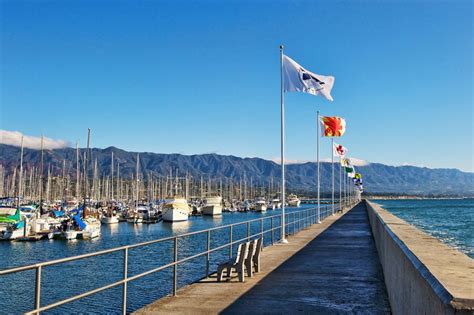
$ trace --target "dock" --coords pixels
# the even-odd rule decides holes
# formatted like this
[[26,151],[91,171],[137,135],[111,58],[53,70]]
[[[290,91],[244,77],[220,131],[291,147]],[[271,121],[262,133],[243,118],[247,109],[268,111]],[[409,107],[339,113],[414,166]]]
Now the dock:
[[226,282],[217,282],[215,273],[208,278],[180,289],[176,297],[165,297],[135,312],[135,314],[153,314],[157,313],[176,314],[232,314],[293,313],[297,312],[312,313],[390,313],[390,306],[385,286],[382,268],[380,264],[374,240],[372,236],[365,203],[360,203],[349,211],[329,217],[320,224],[313,225],[295,235],[289,237],[289,243],[265,248],[262,253],[263,271],[240,284],[236,278]]
[[[132,311],[139,314],[291,314],[299,312],[313,314],[352,314],[356,313],[381,314],[474,314],[474,260],[463,253],[445,244],[395,216],[378,205],[366,200],[362,200],[349,209],[331,215],[330,207],[325,207],[321,213],[315,208],[302,209],[287,216],[288,244],[280,243],[274,232],[281,227],[273,221],[282,218],[281,214],[265,216],[246,221],[105,250],[0,271],[0,276],[35,270],[35,308],[31,313],[43,312],[115,287],[122,287],[122,315]],[[45,305],[41,303],[41,271],[49,266],[105,255],[123,253],[122,278],[98,288]],[[228,250],[229,256],[233,255],[231,244],[235,245],[262,236],[267,245],[261,254],[262,270],[240,283],[236,275],[232,279],[219,282],[210,264],[210,255],[218,250]],[[155,301],[139,309],[127,309],[127,286],[131,282],[157,272],[173,268],[171,295],[160,298],[157,294],[149,297],[148,301]],[[174,259],[169,263],[129,276],[128,252],[134,249],[164,242],[171,242]],[[208,257],[201,269],[203,279],[180,288],[178,284],[178,265],[199,257]],[[188,256],[179,257],[180,240],[196,235],[207,236],[207,250]],[[212,247],[212,234],[222,236],[225,231],[229,233],[228,243]],[[234,226],[243,225],[245,234],[234,233]],[[317,224],[317,218],[321,218],[323,222]]]

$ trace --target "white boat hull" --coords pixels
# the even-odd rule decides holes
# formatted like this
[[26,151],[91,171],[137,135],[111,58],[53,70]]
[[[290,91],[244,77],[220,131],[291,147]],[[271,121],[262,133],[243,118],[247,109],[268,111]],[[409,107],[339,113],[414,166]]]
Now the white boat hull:
[[143,218],[141,217],[136,217],[134,222],[135,224],[142,223],[143,223]]
[[70,231],[63,232],[62,236],[67,240],[69,240],[76,239],[77,237],[77,231],[72,230]]
[[289,201],[288,204],[290,207],[299,207],[301,202],[300,200],[295,200],[297,201]]
[[114,224],[119,223],[119,221],[118,217],[114,216],[110,217],[107,217],[105,216],[101,218],[101,222],[104,224]]
[[82,234],[82,238],[85,239],[91,239],[99,237],[101,234],[99,229],[92,229],[88,231],[83,231]]
[[222,214],[222,206],[218,205],[207,205],[202,207],[202,213],[205,215],[211,215],[213,216]]
[[261,212],[266,212],[267,210],[267,206],[264,204],[256,204],[255,206],[255,210]]
[[175,222],[186,221],[189,219],[188,212],[187,210],[176,208],[170,208],[168,209],[164,209],[162,216],[163,221],[171,222]]
[[[18,238],[23,237],[25,233],[23,228],[19,228],[21,229],[9,230],[4,230],[0,237],[1,240],[14,240]],[[27,227],[26,235],[29,235],[29,230]]]

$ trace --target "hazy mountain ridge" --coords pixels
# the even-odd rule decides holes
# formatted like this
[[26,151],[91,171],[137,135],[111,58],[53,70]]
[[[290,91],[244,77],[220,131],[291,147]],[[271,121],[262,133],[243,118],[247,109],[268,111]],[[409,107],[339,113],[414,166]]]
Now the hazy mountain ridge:
[[[232,178],[237,180],[246,176],[248,182],[251,177],[254,183],[268,183],[273,175],[275,183],[279,181],[281,172],[280,165],[272,161],[256,158],[242,158],[233,156],[213,154],[186,155],[178,154],[166,154],[143,152],[140,156],[140,171],[145,177],[149,174],[164,176],[177,169],[184,175],[186,171],[195,177]],[[469,173],[454,169],[432,169],[424,167],[406,166],[390,166],[378,163],[372,163],[367,165],[355,167],[363,176],[365,190],[369,193],[440,194],[474,195],[474,173]],[[115,162],[120,162],[120,171],[121,177],[130,177],[135,173],[136,157],[136,152],[129,152],[113,147],[102,149],[92,148],[92,160],[89,164],[91,169],[96,158],[100,175],[110,175],[111,152],[113,151]],[[315,191],[316,183],[316,163],[310,162],[302,164],[293,164],[287,165],[287,187],[294,190]],[[76,151],[73,147],[63,149],[45,150],[44,159],[45,170],[50,164],[53,174],[60,174],[64,159],[68,161],[66,170],[73,175],[75,171]],[[9,171],[19,164],[20,148],[12,146],[0,144],[0,163]],[[24,165],[26,169],[40,164],[40,150],[24,149]],[[321,173],[322,177],[321,186],[323,191],[329,191],[331,187],[331,164],[324,161],[321,165]],[[336,165],[336,187],[339,187],[339,169]],[[82,156],[85,149],[81,149]]]

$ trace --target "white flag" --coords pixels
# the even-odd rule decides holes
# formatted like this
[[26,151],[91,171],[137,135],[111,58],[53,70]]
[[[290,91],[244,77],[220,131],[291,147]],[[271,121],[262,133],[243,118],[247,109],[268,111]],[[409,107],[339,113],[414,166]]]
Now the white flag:
[[333,156],[344,158],[345,154],[348,152],[348,149],[339,144],[335,143],[334,142],[333,149]]
[[316,74],[307,70],[286,55],[283,55],[283,64],[284,86],[284,90],[287,92],[302,92],[317,95],[322,94],[328,101],[334,101],[330,94],[335,80],[334,76],[325,76]]

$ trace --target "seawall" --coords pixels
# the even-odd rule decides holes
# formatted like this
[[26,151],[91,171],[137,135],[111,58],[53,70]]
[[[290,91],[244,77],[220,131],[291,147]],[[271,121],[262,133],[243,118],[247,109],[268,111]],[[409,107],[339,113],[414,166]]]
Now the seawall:
[[421,231],[372,202],[366,201],[369,220],[384,273],[384,277],[393,314],[474,314],[474,260],[462,253],[444,244],[435,238]]

